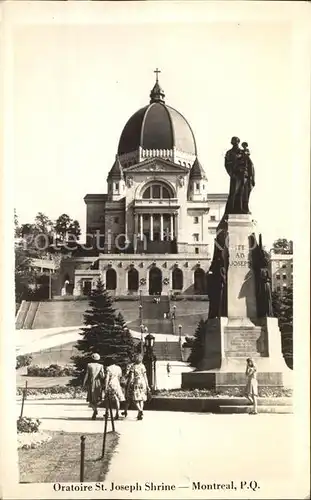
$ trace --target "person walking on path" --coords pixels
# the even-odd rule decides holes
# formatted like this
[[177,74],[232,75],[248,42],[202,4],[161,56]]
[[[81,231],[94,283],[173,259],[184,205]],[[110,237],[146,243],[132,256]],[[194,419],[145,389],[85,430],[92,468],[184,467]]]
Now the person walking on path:
[[106,402],[108,402],[106,398],[110,398],[115,401],[116,409],[116,414],[114,420],[118,420],[119,416],[120,404],[125,401],[124,395],[121,386],[121,382],[122,372],[121,367],[115,364],[108,362],[106,367],[105,380],[105,385],[104,389]]
[[100,354],[96,353],[92,355],[92,362],[88,363],[83,383],[83,388],[86,388],[87,392],[87,401],[93,410],[92,420],[95,420],[97,416],[98,412],[98,406],[102,399],[102,394],[104,375],[104,371],[103,364],[99,363],[100,359]]
[[132,399],[130,387],[130,379],[131,371],[133,367],[133,363],[130,363],[126,366],[123,378],[123,383],[125,396],[124,409],[122,413],[123,417],[127,417],[129,407]]
[[171,366],[169,362],[168,362],[166,366],[167,372],[168,377],[170,377],[171,370]]
[[246,396],[247,398],[253,406],[253,410],[249,413],[253,414],[257,414],[257,405],[258,389],[257,374],[257,370],[256,366],[254,362],[251,358],[247,358],[246,363],[246,372],[245,374],[247,378],[246,391]]
[[138,411],[137,419],[142,421],[143,417],[144,402],[147,401],[148,393],[150,390],[148,382],[146,373],[146,369],[143,363],[142,364],[143,356],[139,354],[136,359],[134,364],[131,369],[129,375],[129,396],[133,401]]

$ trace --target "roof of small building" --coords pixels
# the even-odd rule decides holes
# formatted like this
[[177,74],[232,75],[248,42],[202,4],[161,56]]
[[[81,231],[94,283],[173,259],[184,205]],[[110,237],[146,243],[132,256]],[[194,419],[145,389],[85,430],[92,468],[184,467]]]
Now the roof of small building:
[[207,180],[206,174],[203,168],[198,159],[199,158],[196,158],[190,171],[189,179],[193,180],[197,179],[198,180],[204,179]]
[[124,178],[123,170],[119,159],[117,155],[114,163],[108,175],[108,178],[112,178],[118,180],[120,180]]

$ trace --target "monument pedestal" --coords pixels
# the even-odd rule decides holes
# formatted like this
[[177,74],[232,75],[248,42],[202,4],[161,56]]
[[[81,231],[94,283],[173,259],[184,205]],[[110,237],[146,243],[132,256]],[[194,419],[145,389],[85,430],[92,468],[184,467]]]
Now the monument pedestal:
[[245,371],[247,358],[253,358],[257,368],[259,385],[278,387],[290,386],[291,371],[287,366],[282,354],[281,343],[281,336],[277,318],[257,318],[255,277],[251,265],[251,256],[250,237],[253,232],[253,224],[249,214],[228,215],[228,234],[229,264],[227,277],[228,317],[216,318],[207,320],[206,327],[204,354],[199,370],[182,374],[182,387],[190,389],[194,388],[225,389],[229,387],[244,387],[246,383]]
[[207,321],[205,340],[205,354],[198,371],[182,373],[182,389],[204,388],[220,390],[235,387],[244,387],[246,383],[245,371],[247,358],[251,356],[257,367],[258,386],[275,387],[291,387],[292,372],[286,365],[281,348],[281,337],[277,318],[267,318],[257,319],[255,326],[231,326],[228,318],[215,318]]

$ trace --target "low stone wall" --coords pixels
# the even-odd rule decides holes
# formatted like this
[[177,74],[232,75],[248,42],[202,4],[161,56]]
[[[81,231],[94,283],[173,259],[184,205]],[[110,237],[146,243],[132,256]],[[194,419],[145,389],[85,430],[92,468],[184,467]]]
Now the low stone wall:
[[[221,413],[222,413],[222,407],[239,407],[248,406],[247,400],[246,398],[226,397],[200,397],[186,398],[164,397],[155,396],[146,406],[147,410],[187,412]],[[285,407],[291,412],[292,408],[292,397],[280,397],[278,398],[258,398],[258,406],[273,407]]]

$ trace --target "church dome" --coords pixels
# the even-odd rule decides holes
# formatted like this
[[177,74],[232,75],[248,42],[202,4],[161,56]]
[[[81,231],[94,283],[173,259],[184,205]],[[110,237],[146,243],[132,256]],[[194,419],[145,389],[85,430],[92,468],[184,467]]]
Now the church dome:
[[171,150],[175,147],[178,150],[195,156],[197,152],[196,144],[193,132],[189,124],[182,114],[173,108],[165,104],[165,95],[159,84],[157,76],[156,82],[150,94],[150,104],[139,110],[130,117],[123,130],[120,139],[118,147],[118,155],[134,152],[140,147],[147,150]]

